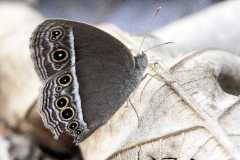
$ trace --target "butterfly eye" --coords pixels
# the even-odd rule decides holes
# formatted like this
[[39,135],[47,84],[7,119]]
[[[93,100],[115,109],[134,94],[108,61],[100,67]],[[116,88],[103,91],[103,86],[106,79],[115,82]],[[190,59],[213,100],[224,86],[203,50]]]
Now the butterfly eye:
[[58,98],[55,102],[56,107],[60,109],[64,108],[65,107],[69,104],[69,98],[65,96],[62,96]]
[[74,112],[73,108],[67,107],[65,108],[61,111],[61,115],[64,120],[70,120],[74,117],[75,111]]
[[68,52],[66,50],[62,49],[58,49],[54,51],[51,53],[51,59],[53,62],[60,63],[66,61],[69,56]]
[[72,81],[72,77],[71,74],[66,74],[62,76],[57,79],[58,84],[59,84],[64,87],[69,86]]
[[78,123],[76,122],[71,122],[68,126],[68,127],[70,130],[74,130],[78,127]]
[[59,40],[63,35],[63,31],[60,29],[53,29],[50,34],[50,40],[53,41]]

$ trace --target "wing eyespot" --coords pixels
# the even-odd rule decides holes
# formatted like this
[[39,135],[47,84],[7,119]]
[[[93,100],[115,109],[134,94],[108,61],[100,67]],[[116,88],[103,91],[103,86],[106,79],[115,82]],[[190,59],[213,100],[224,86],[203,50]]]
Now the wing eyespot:
[[66,108],[69,104],[69,98],[66,96],[62,96],[60,97],[55,100],[55,104],[56,108],[60,109],[61,111],[65,106]]
[[63,49],[58,49],[50,53],[50,57],[51,61],[57,63],[61,63],[67,61],[67,60],[69,56],[69,52],[67,50]]
[[72,131],[76,129],[78,127],[78,123],[76,122],[70,122],[67,127],[68,129]]
[[83,133],[84,129],[85,128],[78,128],[75,132],[76,135],[79,136]]
[[57,86],[55,89],[55,91],[59,93],[60,92],[61,92],[63,88],[61,87],[63,86]]
[[72,120],[75,114],[75,112],[73,108],[69,107],[66,107],[62,109],[60,113],[61,117],[65,120],[67,121]]
[[50,41],[56,41],[62,38],[64,34],[63,30],[59,28],[55,28],[51,30],[53,31],[50,32],[50,36],[49,37]]
[[72,82],[73,79],[71,74],[67,73],[69,74],[65,74],[61,76],[58,78],[57,77],[57,82],[60,86],[65,87],[69,86]]

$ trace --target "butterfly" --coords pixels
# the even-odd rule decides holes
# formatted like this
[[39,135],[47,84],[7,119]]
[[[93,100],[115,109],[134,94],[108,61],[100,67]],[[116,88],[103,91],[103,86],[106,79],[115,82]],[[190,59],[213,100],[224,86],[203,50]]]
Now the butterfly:
[[147,57],[143,53],[136,56],[133,56],[128,48],[118,40],[109,34],[93,26],[79,22],[57,19],[48,19],[41,23],[33,32],[30,41],[30,45],[31,55],[35,70],[42,82],[41,92],[39,97],[40,107],[40,113],[45,127],[49,129],[57,140],[61,134],[72,136],[76,144],[80,142],[89,136],[99,127],[106,123],[128,98],[140,82],[143,74],[147,65]]

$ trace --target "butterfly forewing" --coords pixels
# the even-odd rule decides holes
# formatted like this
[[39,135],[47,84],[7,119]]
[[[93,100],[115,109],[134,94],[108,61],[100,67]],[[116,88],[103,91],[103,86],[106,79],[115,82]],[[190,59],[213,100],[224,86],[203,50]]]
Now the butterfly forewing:
[[[71,37],[70,39],[71,31],[71,27],[63,23],[59,23],[52,21],[45,21],[37,27],[33,34],[31,38],[30,47],[32,53],[32,57],[34,64],[36,70],[39,76],[42,80],[45,80],[52,76],[58,72],[69,67],[75,63],[76,62],[71,60],[73,55],[71,52]],[[53,37],[55,37],[54,39],[53,41]]]

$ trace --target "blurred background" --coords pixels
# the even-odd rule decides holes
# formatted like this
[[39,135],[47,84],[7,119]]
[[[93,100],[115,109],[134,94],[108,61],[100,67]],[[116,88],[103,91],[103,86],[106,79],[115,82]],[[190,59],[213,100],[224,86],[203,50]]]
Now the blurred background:
[[[106,23],[110,23],[114,24],[123,30],[132,33],[137,33],[148,32],[166,25],[178,19],[199,11],[212,5],[223,0],[196,0],[192,1],[186,0],[100,0],[102,1],[94,0],[50,0],[39,0],[32,3],[35,7],[41,13],[46,17],[62,18],[85,22],[93,24]],[[151,24],[153,17],[153,15],[157,8],[161,7],[159,14],[153,24]]]

